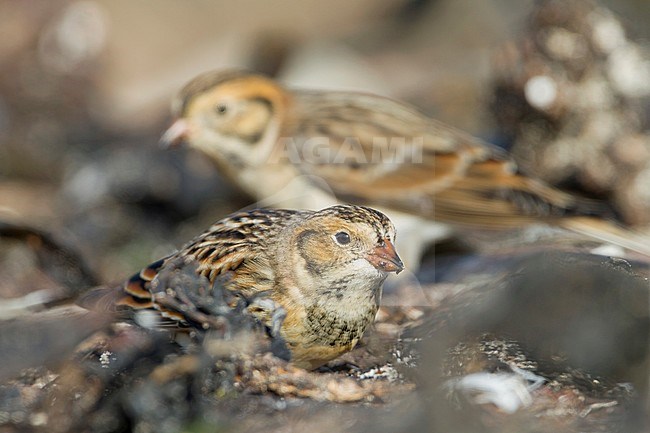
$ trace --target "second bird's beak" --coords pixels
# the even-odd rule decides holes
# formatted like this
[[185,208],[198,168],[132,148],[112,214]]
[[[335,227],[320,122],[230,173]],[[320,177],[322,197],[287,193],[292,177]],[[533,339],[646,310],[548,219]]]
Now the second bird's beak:
[[387,239],[384,240],[384,245],[375,247],[366,257],[369,262],[378,269],[387,272],[394,272],[397,274],[403,270],[404,266],[395,249],[394,245]]
[[166,148],[173,147],[177,146],[185,140],[186,140],[189,134],[189,125],[187,121],[183,119],[178,119],[169,127],[161,137],[159,143],[161,147]]

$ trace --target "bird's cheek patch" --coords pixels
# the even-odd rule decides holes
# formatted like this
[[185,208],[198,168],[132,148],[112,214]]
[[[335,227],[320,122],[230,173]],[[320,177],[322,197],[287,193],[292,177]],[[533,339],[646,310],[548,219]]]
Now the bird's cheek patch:
[[257,143],[265,133],[270,120],[270,113],[264,106],[250,105],[233,119],[231,133],[238,136],[243,140],[251,144]]

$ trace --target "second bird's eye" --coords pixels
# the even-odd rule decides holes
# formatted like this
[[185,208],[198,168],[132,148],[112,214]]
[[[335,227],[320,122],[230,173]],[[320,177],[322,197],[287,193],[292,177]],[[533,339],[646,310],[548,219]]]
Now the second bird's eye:
[[342,231],[337,233],[334,235],[336,242],[340,244],[340,245],[344,245],[349,244],[351,240],[350,235],[346,232]]
[[228,110],[227,106],[224,104],[217,104],[215,107],[215,111],[220,115],[224,115]]

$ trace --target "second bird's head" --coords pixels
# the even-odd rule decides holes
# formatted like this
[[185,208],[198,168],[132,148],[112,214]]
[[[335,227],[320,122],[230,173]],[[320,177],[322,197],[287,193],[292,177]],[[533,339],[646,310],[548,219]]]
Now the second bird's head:
[[220,165],[228,164],[230,168],[236,170],[255,163],[257,159],[267,158],[278,136],[284,114],[290,102],[289,94],[274,81],[262,75],[243,71],[213,71],[198,76],[188,83],[175,98],[172,109],[175,121],[161,137],[161,144],[171,146],[184,142],[206,154]]

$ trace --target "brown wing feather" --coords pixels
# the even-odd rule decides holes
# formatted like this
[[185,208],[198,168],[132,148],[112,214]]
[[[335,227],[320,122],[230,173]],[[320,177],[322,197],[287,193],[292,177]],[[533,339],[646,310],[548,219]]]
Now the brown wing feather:
[[328,137],[330,141],[325,161],[307,156],[297,165],[303,173],[322,178],[337,195],[347,200],[391,207],[450,223],[498,227],[517,225],[545,218],[552,219],[561,214],[593,214],[601,211],[594,202],[580,199],[521,175],[513,161],[500,149],[427,117],[412,108],[392,100],[372,95],[337,93],[297,92],[296,102],[307,115],[295,124],[298,145],[304,146],[310,137]]
[[[187,244],[176,253],[151,264],[127,280],[123,285],[112,287],[102,287],[89,291],[80,298],[77,303],[85,308],[101,311],[120,311],[123,317],[129,317],[135,310],[154,309],[168,320],[160,322],[161,326],[167,327],[174,323],[178,326],[186,326],[188,322],[197,322],[210,319],[208,315],[196,310],[186,297],[186,293],[166,285],[171,278],[165,278],[163,282],[159,282],[161,273],[174,267],[179,268],[185,265],[193,265],[197,290],[211,290],[217,278],[223,277],[227,289],[241,294],[245,297],[270,289],[269,285],[274,283],[273,276],[268,274],[270,267],[264,252],[266,248],[265,241],[269,230],[279,230],[300,212],[288,210],[255,210],[238,213],[216,223],[205,232]],[[200,285],[202,277],[205,281],[207,288]],[[193,284],[186,279],[187,285]]]
[[77,304],[85,308],[96,311],[104,311],[121,312],[123,317],[129,316],[132,310],[154,308],[153,296],[150,290],[150,283],[168,258],[159,260],[149,265],[127,280],[123,285],[108,287],[103,286],[95,288],[81,295],[77,300]]

